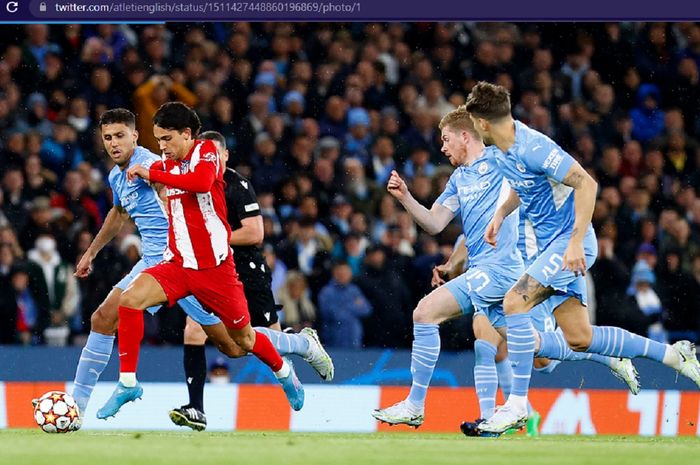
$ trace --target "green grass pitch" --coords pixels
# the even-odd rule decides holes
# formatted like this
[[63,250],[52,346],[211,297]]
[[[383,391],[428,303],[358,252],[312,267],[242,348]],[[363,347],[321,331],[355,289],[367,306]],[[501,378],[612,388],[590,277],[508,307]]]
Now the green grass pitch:
[[378,465],[417,464],[486,464],[491,465],[512,464],[561,465],[604,464],[625,465],[700,464],[700,438],[651,438],[608,436],[589,437],[581,436],[551,436],[532,438],[513,436],[494,439],[466,438],[460,434],[398,433],[352,434],[269,432],[196,433],[187,431],[177,432],[96,432],[84,431],[67,435],[50,435],[37,430],[0,430],[0,464],[15,465],[141,465],[209,464],[307,465],[374,464]]

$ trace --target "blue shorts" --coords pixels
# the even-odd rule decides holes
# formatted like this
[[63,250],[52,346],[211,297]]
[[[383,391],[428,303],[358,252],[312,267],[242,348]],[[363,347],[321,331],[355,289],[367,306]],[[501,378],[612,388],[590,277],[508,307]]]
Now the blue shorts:
[[[181,299],[177,302],[186,314],[192,318],[193,320],[201,325],[207,326],[222,323],[218,317],[204,309],[194,296],[189,296]],[[128,274],[117,283],[114,287],[124,291],[135,278],[144,270],[161,262],[163,258],[142,257],[134,266]],[[150,313],[154,315],[162,306],[158,305],[145,309]]]
[[[577,276],[569,270],[562,270],[563,256],[568,246],[569,235],[557,238],[545,249],[541,253],[531,265],[527,268],[526,273],[545,287],[552,287],[558,296],[576,297],[583,305],[587,305],[587,292],[585,276]],[[594,264],[597,256],[597,239],[591,227],[584,238],[584,248],[587,270]]]
[[502,265],[485,264],[472,267],[461,275],[445,284],[446,287],[456,299],[463,314],[469,314],[487,310],[494,306],[501,306],[505,294],[521,275],[523,270],[521,266],[515,265],[509,268]]

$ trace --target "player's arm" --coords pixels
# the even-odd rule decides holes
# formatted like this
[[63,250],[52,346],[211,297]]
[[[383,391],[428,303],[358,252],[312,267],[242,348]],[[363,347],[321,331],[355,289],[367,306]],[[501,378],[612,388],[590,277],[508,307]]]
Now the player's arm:
[[387,187],[388,191],[398,200],[411,215],[418,225],[431,235],[437,234],[445,228],[455,216],[455,212],[437,202],[433,204],[430,210],[420,204],[409,192],[406,184],[396,171],[392,171]]
[[497,235],[504,220],[510,214],[519,206],[521,202],[519,197],[513,189],[509,187],[509,193],[504,203],[496,209],[494,216],[487,226],[484,236],[485,242],[495,248],[497,244]]
[[447,263],[433,267],[433,276],[430,284],[434,287],[440,286],[446,282],[444,278],[453,279],[462,273],[468,255],[468,251],[465,244],[465,236],[461,236],[459,240],[453,249],[452,253],[446,262]]
[[115,205],[109,211],[101,228],[85,252],[76,266],[75,276],[82,278],[87,276],[90,272],[91,264],[97,254],[101,251],[103,247],[113,239],[121,229],[129,214],[120,206]]
[[192,192],[201,193],[210,192],[216,178],[217,167],[216,161],[212,161],[203,159],[197,165],[195,169],[183,174],[173,174],[160,169],[156,163],[149,169],[139,164],[135,164],[127,169],[127,179],[132,180],[137,177],[144,179],[152,183],[160,183],[166,186]]
[[596,200],[598,184],[580,165],[578,162],[574,161],[561,182],[566,185],[574,189],[574,200],[575,220],[568,247],[565,253],[562,266],[577,274],[585,274],[586,268],[585,254],[583,245],[583,241],[591,222]]
[[262,244],[264,237],[264,231],[262,214],[255,216],[241,219],[241,228],[232,231],[230,238],[230,245],[237,246],[259,245]]
[[264,232],[263,219],[256,195],[251,183],[247,179],[235,177],[227,180],[226,197],[229,213],[229,224],[240,223],[241,227],[232,231],[229,243],[233,246],[240,246],[261,245],[264,239]]

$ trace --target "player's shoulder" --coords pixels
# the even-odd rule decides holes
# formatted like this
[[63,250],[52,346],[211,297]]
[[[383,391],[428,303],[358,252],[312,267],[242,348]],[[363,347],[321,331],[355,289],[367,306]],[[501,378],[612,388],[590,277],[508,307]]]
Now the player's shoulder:
[[196,151],[200,160],[202,161],[213,162],[217,160],[218,156],[216,147],[213,141],[208,139],[201,139],[197,140],[197,144]]
[[113,187],[116,180],[122,172],[120,168],[118,168],[120,167],[115,165],[110,171],[108,174],[108,183]]
[[134,151],[133,158],[133,162],[142,163],[147,162],[152,163],[161,159],[160,156],[152,152],[148,149],[141,146],[137,146]]
[[224,173],[224,179],[229,185],[233,185],[238,189],[250,190],[252,187],[250,181],[245,177],[237,171],[227,166]]

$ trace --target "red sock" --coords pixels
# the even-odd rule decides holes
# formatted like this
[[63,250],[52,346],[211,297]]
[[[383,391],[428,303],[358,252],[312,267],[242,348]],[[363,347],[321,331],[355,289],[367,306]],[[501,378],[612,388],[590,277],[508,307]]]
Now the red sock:
[[266,335],[256,331],[256,339],[252,351],[252,353],[275,372],[279,371],[283,365],[283,360],[269,339]]
[[140,346],[144,333],[144,327],[143,310],[120,306],[119,311],[118,344],[120,363],[120,373],[135,373],[137,368]]

